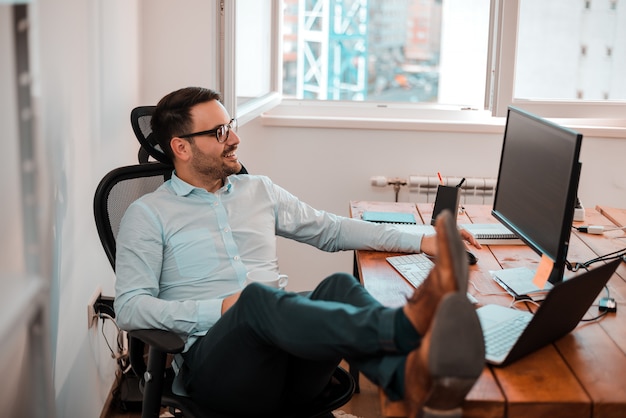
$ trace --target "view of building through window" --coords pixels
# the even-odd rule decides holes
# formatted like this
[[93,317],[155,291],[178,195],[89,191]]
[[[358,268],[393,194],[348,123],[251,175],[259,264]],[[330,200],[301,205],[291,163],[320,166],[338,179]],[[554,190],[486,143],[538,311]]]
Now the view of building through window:
[[[283,96],[289,98],[323,100],[409,102],[439,103],[480,108],[484,104],[487,64],[490,0],[285,0],[283,14]],[[515,74],[515,97],[567,100],[585,99],[598,100],[626,100],[626,10],[626,0],[520,0],[520,13]]]
[[284,12],[283,77],[283,94],[288,97],[329,100],[373,100],[430,102],[437,101],[438,92],[441,31],[441,0],[351,0],[336,1],[286,0]]
[[520,6],[519,35],[517,49],[515,97],[528,99],[603,100],[626,100],[626,14],[626,0],[581,0],[573,2],[569,0],[522,0]]

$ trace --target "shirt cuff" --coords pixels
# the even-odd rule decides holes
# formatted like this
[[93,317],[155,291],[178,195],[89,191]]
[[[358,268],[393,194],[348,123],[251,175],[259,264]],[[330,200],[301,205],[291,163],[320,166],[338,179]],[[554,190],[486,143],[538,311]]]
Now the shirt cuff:
[[404,252],[413,252],[417,253],[421,252],[421,245],[424,234],[418,233],[413,234],[411,233],[406,233],[402,235],[401,242],[401,247],[406,248],[409,250]]
[[198,313],[197,326],[197,330],[204,333],[214,325],[218,321],[221,316],[221,312],[223,299],[213,299],[207,300],[197,301]]

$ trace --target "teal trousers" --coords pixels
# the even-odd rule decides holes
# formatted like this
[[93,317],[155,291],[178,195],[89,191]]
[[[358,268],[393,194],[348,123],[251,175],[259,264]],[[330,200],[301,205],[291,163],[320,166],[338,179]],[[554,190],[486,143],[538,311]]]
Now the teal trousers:
[[344,358],[357,367],[369,380],[382,387],[391,399],[400,399],[403,394],[404,366],[407,353],[420,345],[421,338],[406,319],[401,309],[384,307],[370,295],[351,274],[337,273],[326,278],[311,292],[305,295],[271,288],[255,283],[249,285],[243,290],[237,303],[223,315],[217,323],[184,354],[186,371],[184,380],[187,390],[196,401],[210,409],[238,416],[255,415],[271,416],[273,412],[288,405],[302,405],[322,392],[340,361]]

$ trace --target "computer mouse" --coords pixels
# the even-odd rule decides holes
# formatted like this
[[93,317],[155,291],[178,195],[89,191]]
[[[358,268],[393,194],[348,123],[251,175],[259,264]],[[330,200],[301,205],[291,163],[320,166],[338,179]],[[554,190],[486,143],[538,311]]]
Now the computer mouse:
[[469,265],[474,265],[477,263],[478,259],[472,252],[466,250]]

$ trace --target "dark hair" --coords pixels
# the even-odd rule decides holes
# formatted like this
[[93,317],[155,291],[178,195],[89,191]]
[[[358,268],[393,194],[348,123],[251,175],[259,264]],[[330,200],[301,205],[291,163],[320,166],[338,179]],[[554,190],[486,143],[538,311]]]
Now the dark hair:
[[171,147],[170,142],[173,137],[187,133],[192,129],[192,123],[190,109],[195,105],[215,100],[221,101],[221,97],[219,93],[213,90],[200,87],[187,87],[175,91],[163,97],[158,103],[151,119],[151,125],[152,131],[156,136],[156,140],[165,154],[173,161],[173,153]]

